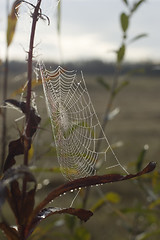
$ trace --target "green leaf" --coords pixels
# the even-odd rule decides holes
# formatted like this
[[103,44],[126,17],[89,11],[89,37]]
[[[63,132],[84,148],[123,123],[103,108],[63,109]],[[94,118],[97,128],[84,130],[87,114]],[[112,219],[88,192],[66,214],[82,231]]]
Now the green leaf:
[[125,44],[122,44],[122,45],[117,52],[117,62],[120,63],[121,63],[124,58],[125,52]]
[[99,199],[93,206],[91,209],[92,212],[94,212],[99,209],[107,202],[109,202],[115,204],[120,202],[120,195],[114,192],[110,192],[108,193],[104,196],[105,197]]
[[123,1],[128,7],[128,0],[122,0]]
[[124,81],[115,89],[114,94],[115,95],[120,92],[123,88],[129,84],[129,81],[126,80]]
[[160,198],[156,199],[155,201],[151,202],[150,206],[149,204],[149,209],[152,209],[160,205]]
[[31,146],[28,152],[28,159],[30,162],[34,154],[34,147],[32,143]]
[[87,230],[87,229],[82,226],[78,228],[77,228],[74,235],[74,239],[77,240],[90,240],[91,239],[91,235],[90,234]]
[[159,171],[155,171],[152,175],[152,182],[153,190],[154,192],[159,194],[160,190],[160,183],[159,185],[160,180],[160,176]]
[[112,203],[116,203],[115,204],[120,202],[120,198],[121,199],[119,194],[112,192],[111,192],[107,194],[106,197],[107,200]]
[[74,230],[76,223],[76,217],[75,216],[66,214],[65,217],[65,221],[66,225],[71,232]]
[[110,86],[102,77],[98,77],[97,79],[98,83],[102,85],[106,90],[110,90]]
[[124,33],[125,33],[128,28],[129,23],[129,19],[128,15],[127,15],[124,13],[122,13],[120,17],[121,22],[121,26]]
[[11,43],[13,39],[15,32],[17,22],[17,18],[16,15],[18,11],[18,9],[20,5],[15,8],[15,5],[17,1],[18,0],[14,1],[13,5],[12,6],[11,12],[8,16],[8,20],[7,33],[7,45],[8,47]]
[[147,0],[139,0],[139,1],[134,3],[133,6],[132,10],[131,8],[131,13],[135,12],[140,5]]
[[144,145],[143,149],[140,153],[136,163],[136,170],[139,171],[142,169],[143,161],[144,163],[144,158],[148,149],[149,149],[149,146],[148,145]]
[[142,34],[140,34],[132,38],[129,43],[131,43],[140,39],[144,37],[147,37],[149,35],[145,33]]

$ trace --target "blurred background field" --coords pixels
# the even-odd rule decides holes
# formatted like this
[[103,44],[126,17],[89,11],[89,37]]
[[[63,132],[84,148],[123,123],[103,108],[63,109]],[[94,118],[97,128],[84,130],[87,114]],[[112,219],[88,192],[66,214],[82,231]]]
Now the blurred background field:
[[[120,161],[127,169],[131,173],[136,172],[136,165],[138,157],[146,143],[149,147],[144,160],[143,167],[150,161],[157,161],[157,172],[159,172],[159,164],[160,144],[159,140],[160,134],[160,129],[159,125],[160,113],[159,108],[160,96],[159,92],[160,86],[159,75],[157,71],[156,74],[138,74],[134,76],[129,76],[124,73],[120,77],[120,81],[126,79],[129,83],[117,96],[111,109],[118,107],[120,110],[119,114],[112,120],[108,122],[105,132],[111,144],[118,142],[122,143],[121,147],[114,149]],[[156,224],[158,225],[154,210],[153,215],[145,212],[145,207],[150,204],[150,200],[145,191],[143,192],[140,185],[136,183],[136,179],[128,182],[110,184],[99,188],[94,187],[91,191],[87,205],[87,209],[91,208],[98,200],[101,196],[112,193],[116,194],[103,207],[96,211],[93,217],[83,226],[91,235],[91,239],[114,239],[132,239],[132,236],[137,235],[146,228],[157,228]],[[39,184],[37,202],[52,189],[66,181],[61,174],[53,170],[58,164],[53,141],[53,136],[47,115],[47,111],[44,98],[41,84],[33,89],[36,94],[36,102],[39,113],[42,118],[42,122],[34,140],[33,147],[34,152],[30,164],[38,167],[36,174]],[[100,85],[98,79],[102,79],[110,84],[113,80],[113,75],[96,73],[94,68],[94,75],[90,70],[85,69],[83,72],[92,101],[100,121],[102,121],[109,95],[109,93]],[[65,239],[59,234],[63,232],[67,232],[64,217],[56,218],[52,217],[39,227],[38,231],[46,236],[55,234],[57,239]],[[18,88],[21,92],[21,87],[24,83],[25,69],[25,65],[21,65],[21,71],[16,73],[13,71],[18,68],[18,62],[14,69],[11,63],[11,69],[9,77],[9,87],[8,98],[15,98],[20,99],[21,93],[17,93]],[[22,130],[22,120],[16,122],[14,121],[22,115],[13,109],[7,109],[7,143],[19,136],[18,135],[17,127]],[[63,207],[69,206],[75,195],[75,192],[64,196],[54,202],[54,206]],[[76,206],[81,206],[83,197],[83,191],[78,197],[74,204]],[[148,177],[144,177],[144,181],[147,181],[149,186],[153,183],[153,172]],[[83,65],[74,66],[70,64],[66,68],[73,68],[84,69]],[[146,239],[159,239],[156,234]],[[22,164],[22,158],[19,156],[18,164]],[[48,63],[47,66],[53,67],[56,64]],[[48,234],[42,232],[49,228]],[[47,184],[47,190],[42,190]],[[128,209],[125,214],[122,209]],[[118,200],[113,201],[118,195]],[[6,206],[4,212],[8,211]],[[24,73],[21,72],[24,66]],[[157,213],[159,218],[159,210]]]
[[[160,88],[159,71],[153,72],[147,74],[143,73],[129,76],[130,75],[124,73],[120,77],[120,82],[124,81],[128,81],[128,85],[116,96],[112,109],[119,108],[120,112],[113,120],[108,123],[106,130],[106,134],[111,144],[122,140],[123,146],[118,149],[118,154],[126,166],[131,167],[131,163],[135,161],[138,154],[146,143],[150,148],[147,154],[148,160],[157,161],[159,153],[159,139],[160,129],[159,124],[160,114],[159,107],[160,97],[159,90]],[[99,79],[103,79],[107,83],[112,84],[114,74],[100,74],[98,68],[97,72],[94,67],[95,61],[89,63],[93,64],[93,68],[88,68],[82,64],[66,64],[66,68],[70,69],[78,69],[80,75],[80,70],[83,70],[83,72],[88,89],[90,95],[97,114],[101,123],[103,118],[109,96],[109,94],[104,87],[99,84]],[[9,85],[8,98],[12,98],[14,97],[19,100],[23,92],[24,96],[26,93],[22,91],[24,84],[24,79],[26,78],[25,65],[17,62],[10,66]],[[32,88],[36,95],[36,103],[42,119],[41,128],[45,124],[47,116],[47,112],[42,86],[41,84],[36,84],[39,86]],[[8,127],[13,130],[8,132],[8,143],[13,137],[12,131],[17,131],[15,120],[21,115],[16,110],[10,109],[8,111]],[[45,127],[44,131],[40,129],[42,136],[42,145],[45,141],[43,138],[47,131],[47,137],[51,138],[47,142],[52,142],[51,126],[49,124]],[[48,67],[54,68],[55,63],[47,63]],[[19,65],[21,70],[18,73]],[[92,74],[92,69],[94,69],[94,74]],[[107,70],[107,63],[106,68]]]

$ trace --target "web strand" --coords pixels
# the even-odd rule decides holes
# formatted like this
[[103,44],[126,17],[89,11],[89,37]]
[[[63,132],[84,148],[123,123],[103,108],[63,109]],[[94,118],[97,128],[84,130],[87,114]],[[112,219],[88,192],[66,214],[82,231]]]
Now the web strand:
[[[107,154],[109,150],[113,158],[113,161],[107,169],[119,166],[124,172],[128,174],[125,168],[122,166],[114,152],[101,126],[89,95],[82,72],[81,73],[81,81],[79,81],[75,71],[68,71],[59,66],[55,71],[49,71],[45,69],[44,65],[40,64],[40,69],[45,97],[48,111],[51,121],[57,151],[57,155],[62,174],[68,179],[71,180],[96,174],[96,165],[100,159],[107,162]],[[96,151],[96,147],[100,140],[102,148]]]

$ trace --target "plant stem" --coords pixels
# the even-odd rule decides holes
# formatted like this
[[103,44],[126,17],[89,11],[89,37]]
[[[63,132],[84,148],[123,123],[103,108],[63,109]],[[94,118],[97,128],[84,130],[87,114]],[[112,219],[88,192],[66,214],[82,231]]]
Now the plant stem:
[[[2,124],[2,129],[1,144],[2,148],[1,149],[2,153],[1,151],[1,159],[0,174],[0,176],[3,171],[3,168],[5,160],[6,150],[6,134],[7,130],[6,126],[7,114],[6,108],[3,109]],[[4,70],[5,68],[4,72],[3,89],[3,104],[5,104],[5,100],[7,99],[8,80],[8,46],[6,43],[6,56]],[[6,11],[8,17],[9,5],[9,1],[7,0],[6,3]]]
[[34,10],[33,16],[32,16],[33,18],[31,31],[29,48],[28,57],[28,81],[27,90],[26,111],[26,120],[25,135],[26,139],[25,140],[25,146],[24,161],[24,165],[28,165],[28,152],[30,145],[31,141],[30,136],[31,127],[30,129],[30,112],[31,100],[32,82],[32,69],[33,55],[34,41],[36,28],[36,24],[39,16],[39,11],[41,3],[42,0],[38,0]]
[[[116,66],[115,73],[113,80],[112,87],[111,89],[109,98],[107,106],[105,112],[104,117],[102,123],[102,128],[104,132],[105,130],[105,128],[108,122],[108,116],[112,106],[115,95],[115,91],[117,87],[118,83],[119,73],[120,69],[120,65],[117,64]],[[90,187],[87,187],[87,188],[84,195],[82,204],[82,208],[84,208],[85,210],[87,203],[90,192]],[[103,136],[102,130],[99,134],[98,139],[99,137],[99,141],[97,142],[96,149],[97,153],[99,151],[101,144],[101,140],[100,140]]]
[[[32,70],[33,56],[34,42],[36,29],[36,25],[39,17],[39,13],[41,2],[43,0],[37,0],[37,4],[34,9],[34,11],[32,17],[33,18],[31,30],[29,47],[28,56],[28,81],[27,90],[26,109],[26,121],[25,130],[24,149],[24,165],[28,166],[28,153],[31,143],[31,137],[30,130],[31,132],[30,115],[31,100],[32,82]],[[24,205],[25,196],[26,196],[27,183],[27,179],[25,178],[23,179],[22,196],[22,210],[25,206]],[[20,235],[20,239],[23,240],[25,239],[25,226],[21,226]]]
[[[104,117],[102,123],[102,128],[104,132],[105,130],[105,128],[108,122],[108,116],[111,110],[111,109],[115,95],[115,93],[116,87],[117,89],[119,75],[120,67],[121,66],[117,65],[115,71],[115,75],[113,79],[112,87],[111,89],[109,98],[107,106],[105,112]],[[96,147],[96,151],[100,151],[99,150],[101,144],[101,140],[99,140]],[[102,130],[99,135],[99,138],[102,138],[103,135]]]
[[[6,127],[7,113],[6,108],[3,109],[2,124],[2,135],[1,144],[2,148],[1,157],[1,168],[0,170],[2,173],[4,164],[6,152],[6,134],[7,130]],[[3,102],[5,105],[5,100],[7,99],[7,95],[8,81],[8,47],[6,48],[6,52],[5,69],[4,74],[3,91]]]

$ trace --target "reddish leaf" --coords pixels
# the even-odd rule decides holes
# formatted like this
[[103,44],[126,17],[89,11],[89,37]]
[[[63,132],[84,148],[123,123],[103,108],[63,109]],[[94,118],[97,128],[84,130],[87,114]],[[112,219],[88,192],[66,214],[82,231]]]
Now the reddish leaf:
[[[7,197],[7,190],[9,195],[9,189],[8,191],[7,186],[16,180],[20,178],[24,178],[25,177],[27,182],[34,182],[34,192],[36,188],[36,180],[34,176],[30,171],[28,167],[24,166],[19,166],[17,167],[8,169],[4,174],[3,177],[0,182],[0,207],[4,202]],[[13,212],[15,208],[13,205]],[[12,204],[12,201],[11,202]]]
[[[99,176],[98,175],[77,179],[73,181],[67,183],[57,188],[49,194],[39,206],[40,208],[40,210],[47,204],[51,201],[64,193],[65,193],[72,190],[90,186],[100,184],[102,184],[114,182],[126,180],[134,178],[150,172],[153,171],[156,165],[156,163],[152,162],[150,162],[143,170],[135,174],[131,174],[123,176],[124,175],[116,174],[110,174]],[[42,203],[42,207],[41,205]]]
[[0,182],[0,209],[1,207],[5,201],[6,195],[6,187],[4,183],[2,182]]
[[19,184],[17,181],[13,181],[11,184],[11,188],[10,192],[8,189],[8,201],[13,212],[15,216],[17,223],[18,226],[22,226],[26,225],[27,221],[33,210],[34,206],[35,188],[26,193],[25,195],[24,202],[23,199],[23,195],[22,190],[21,192],[19,188]]
[[31,214],[33,210],[35,202],[35,193],[36,189],[35,188],[31,190],[26,194],[26,196],[24,202],[24,206],[22,210],[22,214],[24,217],[24,224],[25,226],[27,222],[29,217],[30,217]]
[[91,211],[82,209],[69,208],[65,208],[61,209],[62,208],[57,208],[49,207],[44,209],[38,214],[37,219],[40,219],[41,220],[46,218],[52,215],[57,214],[64,214],[64,213],[76,216],[81,220],[86,222],[93,214]]
[[9,152],[5,162],[4,168],[4,172],[8,169],[12,167],[15,163],[16,162],[14,158],[14,157],[24,153],[24,138],[22,135],[19,139],[12,141],[9,143]]
[[[4,168],[4,172],[8,169],[12,167],[15,163],[15,161],[14,157],[16,156],[24,153],[24,145],[26,148],[25,143],[25,137],[22,135],[19,139],[12,141],[9,144],[9,152],[7,158],[5,162]],[[28,141],[26,142],[29,142],[28,149],[30,149],[31,145],[31,139],[34,134],[36,131],[39,124],[41,120],[40,116],[36,113],[35,109],[31,107],[30,110],[30,117],[28,123],[30,126],[30,133],[28,137],[29,139],[30,137],[30,142]],[[25,114],[26,114],[26,103],[24,102],[20,102],[16,100],[12,99],[9,99],[5,102],[11,104],[18,108]]]
[[20,215],[21,210],[22,206],[21,207],[22,196],[20,191],[18,182],[17,181],[13,181],[11,184],[11,188],[10,192],[8,188],[8,201],[13,212],[16,218],[17,223],[19,224],[21,219],[20,220],[21,214]]
[[31,223],[32,225],[33,218],[34,220],[40,211],[50,202],[64,193],[68,192],[72,190],[95,185],[121,181],[131,179],[142,175],[150,172],[154,170],[156,166],[156,163],[154,162],[150,162],[143,170],[135,174],[129,174],[124,176],[119,174],[110,174],[99,176],[96,175],[78,179],[75,180],[62,185],[51,192],[35,209],[32,214],[32,215],[29,220],[27,229],[28,228],[29,230]]
[[7,225],[7,224],[3,222],[1,223],[0,224],[0,229],[4,232],[7,237],[8,240],[20,240],[18,233],[15,229]]
[[[34,200],[36,188],[36,181],[33,174],[30,171],[27,166],[20,166],[15,168],[11,168],[5,172],[3,177],[2,182],[5,186],[9,184],[10,184],[10,188],[11,189],[7,188],[8,191],[7,198],[11,208],[15,216],[18,225],[25,225],[28,220],[28,219],[32,212],[34,207]],[[23,192],[24,191],[20,190],[19,184],[16,180],[20,178],[24,178],[25,176],[26,182],[26,183],[31,182],[35,183],[31,190],[25,193],[25,197],[24,198]]]
[[[30,132],[30,136],[27,137],[32,137],[33,135],[36,131],[39,124],[41,120],[40,116],[37,114],[35,109],[31,107],[30,110],[30,116],[28,124],[30,124],[31,131]],[[13,105],[18,108],[25,114],[26,114],[27,108],[26,109],[26,104],[25,102],[21,102],[13,99],[9,99],[5,101],[5,102]]]
[[26,233],[25,236],[27,237],[32,233],[35,228],[41,221],[46,219],[48,217],[57,214],[68,214],[76,216],[82,221],[86,221],[85,222],[94,214],[91,211],[82,209],[69,208],[65,208],[61,209],[62,208],[56,208],[50,207],[42,210],[33,221],[31,225],[30,229],[26,229]]

